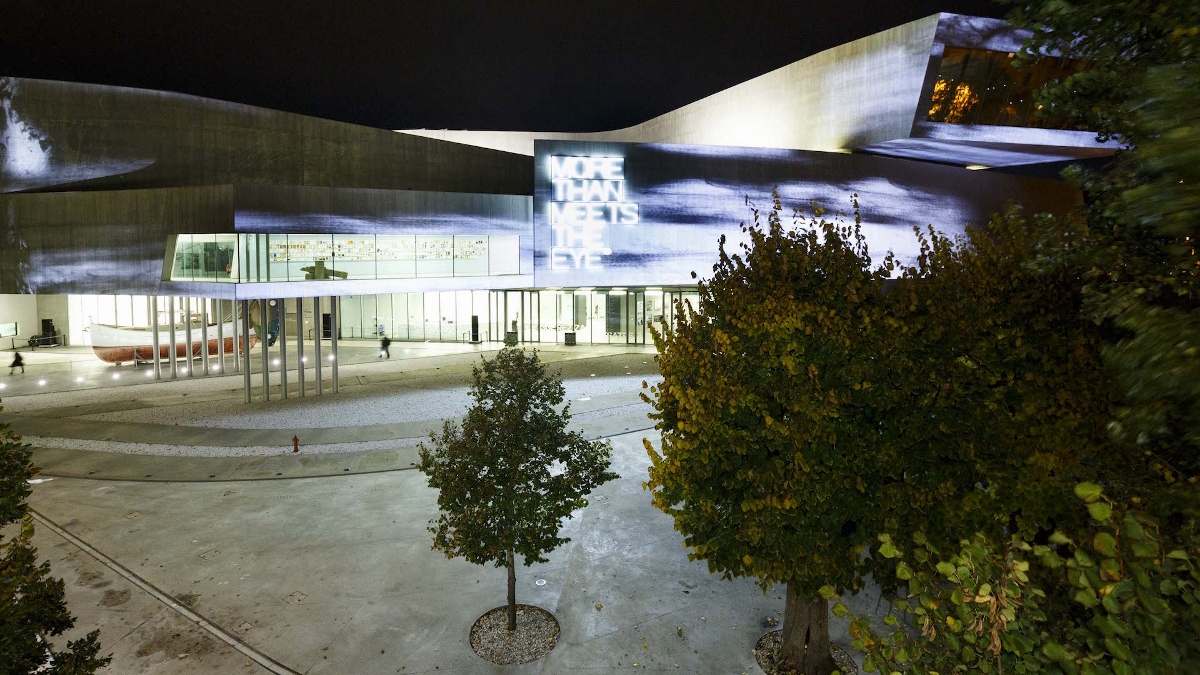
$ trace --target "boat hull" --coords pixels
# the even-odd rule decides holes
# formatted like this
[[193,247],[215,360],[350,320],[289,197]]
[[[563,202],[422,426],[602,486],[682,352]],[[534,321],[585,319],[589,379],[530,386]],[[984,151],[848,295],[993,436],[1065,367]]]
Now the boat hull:
[[[93,340],[93,351],[100,360],[116,364],[127,362],[150,362],[154,360],[153,336],[152,332],[93,324],[91,329]],[[225,324],[227,335],[223,340],[213,337],[205,342],[202,338],[194,339],[190,345],[185,341],[180,342],[178,332],[174,348],[176,359],[198,358],[203,355],[206,348],[209,355],[235,353],[235,344],[240,346],[241,350],[252,349],[258,341],[256,334],[251,330],[248,346],[240,335],[235,337],[235,327],[231,324]],[[169,338],[160,332],[159,360],[170,360],[172,348]],[[210,335],[215,332],[215,326],[209,326]],[[104,344],[94,344],[98,341]]]

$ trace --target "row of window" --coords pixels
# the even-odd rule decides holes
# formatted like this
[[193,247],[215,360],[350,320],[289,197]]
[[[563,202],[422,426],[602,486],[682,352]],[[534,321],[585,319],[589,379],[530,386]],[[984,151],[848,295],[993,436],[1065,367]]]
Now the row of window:
[[178,234],[168,241],[169,279],[183,281],[209,281],[239,283],[344,279],[380,279],[512,275],[521,273],[519,236],[457,235],[343,235],[321,234]]

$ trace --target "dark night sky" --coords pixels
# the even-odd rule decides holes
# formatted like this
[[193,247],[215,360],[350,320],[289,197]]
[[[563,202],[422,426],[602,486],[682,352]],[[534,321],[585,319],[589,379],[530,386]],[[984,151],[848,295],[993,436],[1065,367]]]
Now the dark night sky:
[[122,85],[176,91],[386,128],[454,128],[565,131],[595,131],[629,126],[830,47],[940,11],[1002,18],[1007,8],[990,0],[920,0],[681,2],[591,2],[572,0],[505,2],[326,2],[142,0],[0,0],[0,76],[16,76]]

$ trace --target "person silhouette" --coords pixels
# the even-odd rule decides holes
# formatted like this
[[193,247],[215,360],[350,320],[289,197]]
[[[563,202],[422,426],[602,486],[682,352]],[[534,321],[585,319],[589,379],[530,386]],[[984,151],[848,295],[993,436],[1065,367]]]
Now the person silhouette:
[[390,338],[384,335],[381,340],[381,351],[380,358],[390,358],[390,353],[389,349],[391,342]]
[[18,351],[14,353],[14,357],[12,362],[10,366],[10,375],[12,375],[14,370],[19,367],[22,373],[26,372],[25,371],[24,362],[21,353]]

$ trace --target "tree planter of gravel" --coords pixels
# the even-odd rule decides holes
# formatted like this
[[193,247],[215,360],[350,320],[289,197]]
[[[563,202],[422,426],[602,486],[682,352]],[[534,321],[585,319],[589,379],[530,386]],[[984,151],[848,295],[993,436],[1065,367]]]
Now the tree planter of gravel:
[[519,555],[525,566],[546,562],[545,554],[570,540],[559,536],[562,521],[587,504],[586,496],[598,486],[618,477],[609,471],[611,451],[610,444],[586,440],[579,432],[568,432],[569,405],[557,410],[565,395],[560,377],[548,372],[535,353],[509,346],[473,370],[473,382],[469,394],[474,402],[460,426],[446,420],[441,433],[431,434],[431,444],[421,444],[419,468],[428,478],[429,486],[438,490],[439,517],[430,521],[434,548],[450,558],[461,557],[472,563],[508,568],[508,604],[485,613],[471,629],[471,645],[482,658],[501,665],[531,661],[547,653],[557,643],[558,623],[548,611],[516,603],[516,562]]

